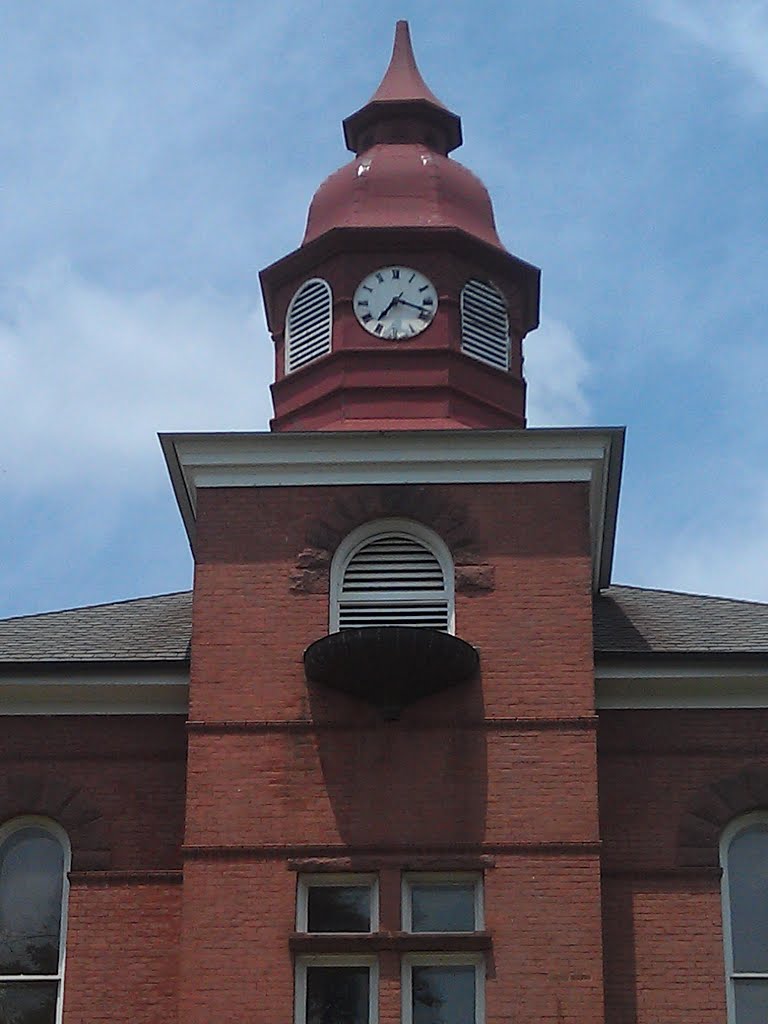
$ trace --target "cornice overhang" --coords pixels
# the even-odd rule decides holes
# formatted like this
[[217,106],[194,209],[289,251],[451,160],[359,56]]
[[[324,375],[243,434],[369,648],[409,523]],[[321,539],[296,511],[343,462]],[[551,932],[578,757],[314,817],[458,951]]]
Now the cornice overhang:
[[314,273],[320,262],[339,253],[365,253],[405,247],[414,252],[440,250],[465,256],[492,274],[495,269],[510,275],[519,285],[525,298],[524,315],[526,332],[534,330],[539,325],[541,272],[539,268],[459,228],[449,227],[417,227],[404,225],[388,227],[343,226],[335,228],[298,248],[262,270],[259,276],[269,330],[274,334],[282,325],[277,325],[271,298],[280,285],[305,273]]
[[161,433],[160,441],[190,544],[194,552],[198,493],[205,488],[305,486],[320,485],[580,482],[588,485],[593,586],[596,591],[610,584],[624,442],[624,428],[532,428],[517,430],[481,431],[477,430],[247,433]]
[[736,652],[695,652],[630,654],[618,652],[607,654],[597,651],[595,655],[595,698],[597,710],[710,709],[768,708],[768,654]]

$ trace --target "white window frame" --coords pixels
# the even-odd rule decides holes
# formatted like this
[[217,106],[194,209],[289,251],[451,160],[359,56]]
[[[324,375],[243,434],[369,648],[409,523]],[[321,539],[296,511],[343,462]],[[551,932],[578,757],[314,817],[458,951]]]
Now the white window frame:
[[[481,873],[475,872],[410,872],[403,875],[401,890],[401,915],[403,931],[412,933],[412,885],[424,884],[447,885],[453,884],[465,886],[471,883],[474,887],[474,932],[482,931],[484,926],[483,878]],[[471,934],[471,931],[453,932],[419,932],[413,934],[433,935],[437,936],[458,934],[463,935]]]
[[360,549],[374,539],[401,536],[416,540],[428,547],[437,559],[443,574],[445,599],[447,603],[447,633],[455,633],[455,574],[453,557],[447,545],[437,533],[420,523],[404,518],[392,518],[378,519],[361,525],[344,538],[334,553],[330,570],[330,589],[329,632],[339,631],[340,606],[344,576],[348,565]]
[[297,957],[295,967],[294,1024],[306,1024],[307,1004],[307,966],[347,967],[366,966],[369,970],[369,1024],[378,1024],[378,1005],[379,969],[377,957],[369,955],[353,955],[317,954]]
[[0,846],[14,833],[26,828],[33,827],[46,831],[58,841],[63,851],[63,865],[62,896],[60,922],[58,972],[54,975],[0,975],[0,984],[19,982],[25,983],[46,982],[57,982],[56,1024],[61,1024],[62,1019],[66,954],[66,942],[69,888],[69,873],[71,869],[71,843],[65,830],[53,820],[42,816],[26,815],[7,820],[0,827]]
[[737,1024],[735,1000],[735,981],[754,979],[768,981],[768,953],[766,959],[766,970],[762,972],[738,972],[734,971],[733,952],[733,940],[731,920],[730,885],[729,850],[731,844],[736,837],[756,825],[763,825],[768,832],[768,811],[757,811],[735,818],[723,831],[720,843],[720,862],[722,870],[722,879],[721,892],[726,990],[727,1018],[728,1024]]
[[[299,286],[290,301],[286,311],[284,339],[284,371],[286,376],[299,371],[332,351],[333,317],[333,294],[329,282],[322,278],[314,277],[306,280]],[[323,347],[318,349],[317,353],[304,361],[298,366],[292,365],[292,347],[293,341],[291,329],[291,318],[294,306],[308,288],[312,284],[320,284],[324,286],[326,303],[324,327],[326,332],[323,342]]]
[[[336,934],[353,935],[364,935],[379,931],[379,893],[378,876],[374,873],[329,873],[303,874],[298,876],[296,910],[296,932],[314,935],[332,935]],[[310,888],[327,887],[347,887],[345,886],[368,887],[370,895],[370,932],[308,932],[308,896]]]
[[412,976],[412,968],[419,966],[433,967],[452,966],[475,966],[475,1012],[473,1024],[485,1024],[485,956],[480,953],[435,953],[411,953],[403,955],[401,969],[401,983],[402,1001],[401,1008],[402,1024],[412,1024],[413,1019],[412,1006],[413,991]]

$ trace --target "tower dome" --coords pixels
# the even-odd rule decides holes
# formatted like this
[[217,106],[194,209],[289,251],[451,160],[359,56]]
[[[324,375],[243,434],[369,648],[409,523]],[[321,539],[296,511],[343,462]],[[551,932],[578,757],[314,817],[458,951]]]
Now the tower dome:
[[494,246],[502,248],[496,229],[491,201],[484,184],[470,171],[446,155],[461,143],[461,119],[445,107],[426,86],[416,64],[407,22],[400,20],[397,24],[391,61],[378,88],[367,104],[344,121],[345,142],[357,156],[322,182],[310,205],[304,245],[335,227],[456,227]]
[[457,228],[496,247],[503,248],[497,233],[489,194],[477,176],[457,162],[436,152],[421,142],[409,143],[378,143],[328,177],[317,190],[310,206],[303,244],[310,242],[336,227],[376,228],[381,227],[402,227]]

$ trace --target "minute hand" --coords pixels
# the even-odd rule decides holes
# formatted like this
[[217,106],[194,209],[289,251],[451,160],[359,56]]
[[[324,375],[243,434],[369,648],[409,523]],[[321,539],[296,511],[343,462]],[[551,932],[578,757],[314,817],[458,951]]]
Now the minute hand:
[[399,303],[409,306],[422,312],[426,312],[428,311],[426,307],[415,304],[407,300],[400,298]]

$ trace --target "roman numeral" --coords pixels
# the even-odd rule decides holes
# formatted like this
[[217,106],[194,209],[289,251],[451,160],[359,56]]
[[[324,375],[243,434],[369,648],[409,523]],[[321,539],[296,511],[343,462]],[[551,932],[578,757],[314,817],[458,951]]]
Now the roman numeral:
[[384,324],[380,322],[376,324],[375,331],[376,334],[379,335],[381,334],[384,328]]
[[372,314],[368,313],[367,313],[363,315],[362,320],[365,324],[366,323],[373,319]]
[[400,269],[398,268],[392,268],[392,279],[399,279],[400,277]]
[[366,285],[362,285],[363,289],[369,292],[372,292],[373,290],[372,288]]
[[422,309],[420,310],[418,315],[418,319],[423,320],[429,320],[431,315],[430,311]]
[[367,307],[370,305],[369,304],[368,300],[364,300],[360,299],[358,300],[357,301],[357,305],[363,307]]
[[384,283],[384,279],[382,274],[378,271],[375,275],[379,283]]
[[425,306],[429,306],[433,305],[433,299],[428,297],[423,298],[423,302]]

